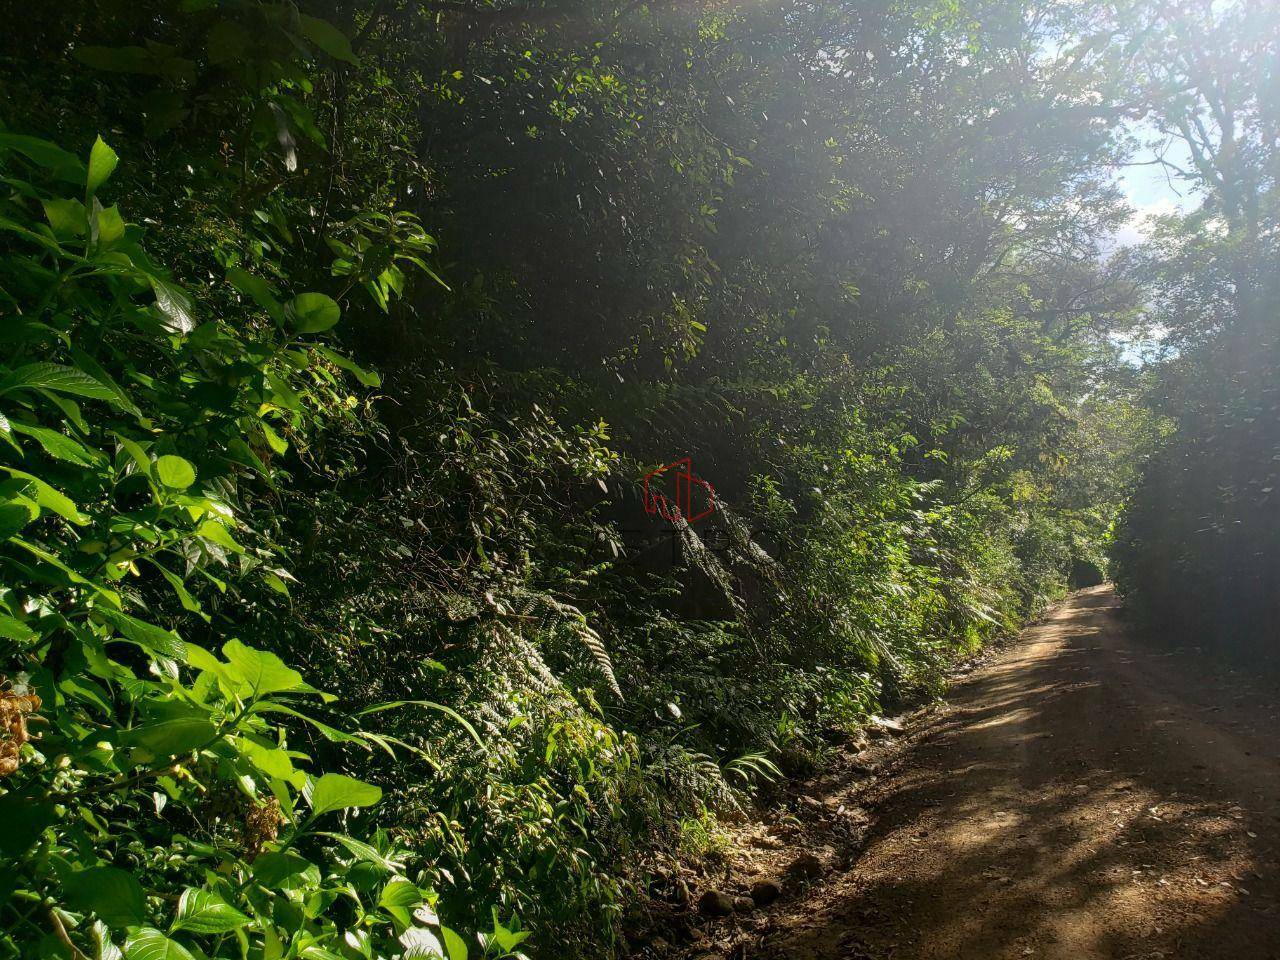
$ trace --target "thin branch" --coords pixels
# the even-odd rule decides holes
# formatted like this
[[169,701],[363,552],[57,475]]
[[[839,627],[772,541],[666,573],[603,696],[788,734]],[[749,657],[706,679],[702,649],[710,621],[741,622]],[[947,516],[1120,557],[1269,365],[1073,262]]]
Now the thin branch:
[[90,960],[87,956],[81,951],[71,939],[56,911],[52,906],[47,909],[47,916],[53,928],[55,936],[71,951],[74,960]]

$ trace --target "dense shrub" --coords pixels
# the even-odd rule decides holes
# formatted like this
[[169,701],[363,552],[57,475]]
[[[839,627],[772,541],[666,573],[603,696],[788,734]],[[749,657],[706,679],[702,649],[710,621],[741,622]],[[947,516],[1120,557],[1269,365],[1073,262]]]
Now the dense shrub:
[[1115,559],[1117,577],[1136,619],[1164,642],[1196,644],[1226,655],[1275,660],[1280,596],[1280,495],[1280,356],[1274,344],[1254,336],[1247,365],[1241,366],[1225,347],[1191,353],[1179,359],[1165,382],[1180,382],[1178,403],[1164,406],[1176,426],[1160,442],[1144,466],[1140,482],[1116,536]]
[[329,740],[363,742],[359,733],[328,728],[314,719],[313,705],[338,701],[261,646],[255,632],[242,579],[288,596],[286,560],[251,519],[288,479],[275,460],[329,421],[349,417],[342,359],[318,338],[340,320],[340,306],[324,294],[302,291],[280,303],[265,282],[233,266],[229,281],[263,309],[261,318],[190,293],[146,256],[142,230],[101,199],[118,157],[100,138],[86,164],[45,140],[0,134],[0,166],[9,193],[0,207],[0,277],[12,315],[5,331],[3,452],[4,584],[0,607],[6,648],[1,813],[4,820],[4,950],[26,956],[160,957],[281,955],[282,943],[320,957],[345,949],[381,954],[458,935],[436,927],[431,894],[405,875],[403,853],[385,832],[355,817],[381,798],[379,788],[342,774],[314,771],[289,722],[315,723]]

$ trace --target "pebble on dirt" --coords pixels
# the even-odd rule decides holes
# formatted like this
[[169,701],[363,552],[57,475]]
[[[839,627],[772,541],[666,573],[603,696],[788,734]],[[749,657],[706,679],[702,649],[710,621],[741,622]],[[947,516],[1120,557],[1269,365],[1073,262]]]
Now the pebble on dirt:
[[891,718],[873,717],[868,725],[867,731],[871,736],[888,737],[900,736],[905,732],[905,728],[901,721]]
[[726,894],[720,891],[712,889],[707,891],[699,898],[698,909],[703,915],[711,917],[726,917],[734,912],[734,900]]
[[828,848],[822,848],[818,851],[808,851],[799,855],[787,868],[786,873],[790,877],[802,880],[812,880],[820,877],[830,869],[834,853]]
[[762,879],[753,883],[750,890],[750,896],[755,905],[761,907],[767,906],[775,902],[781,896],[782,888],[780,884],[774,880]]
[[683,905],[688,903],[690,899],[690,893],[687,885],[681,877],[673,873],[661,872],[650,880],[648,887],[650,895],[655,899],[675,905]]

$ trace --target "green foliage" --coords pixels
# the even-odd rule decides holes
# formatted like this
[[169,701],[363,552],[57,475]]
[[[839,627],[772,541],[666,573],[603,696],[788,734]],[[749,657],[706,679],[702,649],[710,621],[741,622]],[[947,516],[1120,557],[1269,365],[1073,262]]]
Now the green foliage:
[[[1118,505],[1134,436],[1147,428],[1111,332],[1131,322],[1137,298],[1098,258],[1096,240],[1124,214],[1096,173],[1119,156],[1113,129],[1083,105],[1116,90],[1106,43],[1057,57],[1091,20],[1078,4],[984,3],[981,22],[958,6],[538,4],[106,0],[55,16],[36,8],[0,40],[0,304],[6,313],[0,380],[5,711],[40,736],[19,744],[0,783],[4,854],[21,863],[2,909],[9,954],[156,957],[596,956],[623,948],[622,927],[652,854],[717,855],[717,823],[871,716],[941,690],[949,666],[1061,595],[1074,560],[1097,559]],[[717,511],[699,523],[650,521],[641,504],[640,477],[684,454],[716,489]],[[86,161],[54,143],[92,145]]]
[[[1274,534],[1278,520],[1276,490],[1280,488],[1280,435],[1276,428],[1280,402],[1276,388],[1280,354],[1274,333],[1233,329],[1218,343],[1188,352],[1164,365],[1159,385],[1169,399],[1160,405],[1169,417],[1165,435],[1153,440],[1131,502],[1116,530],[1114,552],[1117,579],[1137,620],[1165,643],[1193,643],[1233,657],[1269,660],[1274,652],[1274,602],[1280,582],[1280,555]],[[1238,337],[1247,338],[1247,359],[1243,359]]]
[[1280,348],[1275,305],[1280,286],[1277,240],[1277,147],[1269,126],[1278,104],[1274,81],[1274,52],[1280,44],[1280,23],[1263,4],[1235,2],[1189,8],[1175,19],[1153,4],[1127,6],[1124,29],[1144,39],[1138,49],[1144,101],[1155,128],[1192,159],[1175,175],[1200,198],[1199,208],[1153,223],[1149,241],[1131,256],[1128,268],[1152,290],[1147,325],[1158,332],[1165,348],[1153,371],[1149,402],[1162,416],[1162,430],[1151,438],[1134,494],[1115,536],[1116,577],[1137,620],[1164,642],[1189,643],[1228,655],[1271,661],[1275,645],[1276,597],[1280,595],[1280,496],[1280,396]]
[[[435,897],[405,877],[385,831],[367,835],[369,843],[319,829],[341,827],[346,811],[378,803],[381,789],[341,774],[311,772],[280,716],[307,720],[307,701],[332,701],[271,653],[229,638],[218,655],[181,637],[175,626],[206,634],[216,606],[237,595],[236,581],[282,575],[279,556],[246,520],[248,502],[286,479],[268,453],[270,424],[284,406],[290,434],[301,439],[342,409],[343,382],[314,344],[268,325],[218,319],[144,253],[138,226],[113,229],[98,196],[116,166],[116,154],[98,138],[89,156],[82,203],[48,178],[68,168],[51,143],[0,148],[6,188],[0,223],[8,238],[0,262],[0,282],[11,310],[2,383],[5,535],[0,606],[6,637],[4,792],[6,856],[14,866],[4,878],[4,949],[13,955],[183,958],[196,956],[383,954],[414,938],[434,937],[434,918],[409,911]],[[337,305],[320,293],[294,297],[297,332],[318,332],[336,323]]]

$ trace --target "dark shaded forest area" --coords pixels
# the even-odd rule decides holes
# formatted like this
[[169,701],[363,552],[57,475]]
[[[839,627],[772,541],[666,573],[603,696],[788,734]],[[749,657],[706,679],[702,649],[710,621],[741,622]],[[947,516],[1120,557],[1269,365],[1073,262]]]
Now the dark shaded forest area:
[[[0,9],[0,824],[0,952],[5,956],[144,960],[625,955],[657,869],[714,852],[718,826],[796,774],[821,767],[831,743],[872,719],[940,694],[950,669],[1078,586],[1115,575],[1134,619],[1169,640],[1212,637],[1222,655],[1271,652],[1280,615],[1280,347],[1275,316],[1280,19],[1267,3],[1028,0],[653,2],[558,0],[4,0]],[[1132,216],[1115,176],[1141,153],[1195,202],[1148,224],[1143,244],[1115,245]],[[645,475],[684,458],[715,506],[696,522],[677,492],[656,511]]]

